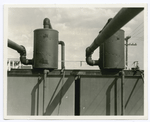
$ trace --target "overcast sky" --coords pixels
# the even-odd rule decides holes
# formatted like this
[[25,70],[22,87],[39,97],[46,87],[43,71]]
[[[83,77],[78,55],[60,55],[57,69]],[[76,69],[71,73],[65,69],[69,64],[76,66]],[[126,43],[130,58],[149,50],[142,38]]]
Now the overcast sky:
[[[33,58],[33,31],[36,29],[43,28],[43,18],[49,18],[51,22],[52,28],[59,31],[59,39],[65,42],[66,47],[65,51],[66,63],[66,69],[98,69],[98,67],[93,67],[89,66],[84,62],[82,64],[78,61],[85,61],[85,50],[93,41],[100,31],[104,26],[109,18],[113,18],[119,11],[122,7],[113,8],[109,7],[110,8],[104,7],[106,8],[98,7],[66,7],[68,8],[54,6],[56,7],[38,8],[8,8],[8,38],[17,43],[21,45],[24,45],[27,51],[27,58]],[[130,43],[137,43],[137,46],[129,46],[129,50],[128,54],[129,58],[129,68],[131,68],[134,61],[139,61],[140,70],[144,68],[144,63],[143,65],[144,59],[144,11],[143,11],[139,14],[127,24],[122,28],[125,32],[125,37],[130,35],[132,37],[129,40]],[[19,54],[13,50],[8,48],[8,58],[19,58]],[[98,48],[93,55],[93,59],[99,59]],[[59,55],[60,58],[60,52]]]

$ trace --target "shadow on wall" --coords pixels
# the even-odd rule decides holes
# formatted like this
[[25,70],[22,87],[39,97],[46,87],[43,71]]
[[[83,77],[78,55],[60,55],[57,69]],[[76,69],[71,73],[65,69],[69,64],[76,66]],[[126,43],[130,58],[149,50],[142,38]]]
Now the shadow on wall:
[[[48,102],[48,105],[46,109],[46,111],[44,115],[51,115],[53,111],[54,111],[58,104],[60,104],[61,100],[70,87],[74,80],[74,78],[75,77],[72,76],[68,77],[68,78],[62,87],[53,100],[53,102],[51,97],[49,104]],[[55,90],[52,97],[53,97],[56,90]],[[58,83],[57,88],[59,84],[60,83]]]
[[114,85],[114,104],[115,102],[114,109],[115,113],[113,114],[117,115],[117,81],[118,79],[117,76],[109,86],[106,92],[106,115],[110,115],[110,106],[111,108],[110,104],[111,100],[111,96],[110,93],[111,95],[111,90],[113,87]]
[[134,85],[132,90],[129,96],[125,105],[125,109],[126,108],[132,95],[136,87],[139,80],[139,78],[138,78]]
[[[74,81],[75,79],[75,77],[78,72],[78,71],[73,72],[75,71],[71,72],[74,73],[74,76],[69,76],[67,80],[66,79],[64,84],[63,85],[63,87],[62,85],[60,90],[59,90],[57,94],[56,95],[56,91],[57,91],[59,87],[61,82],[64,82],[63,79],[64,81],[64,76],[62,76],[57,85],[52,95],[46,108],[46,110],[44,114],[45,115],[51,115],[56,108],[57,106],[61,104],[61,100],[64,96]],[[31,115],[39,115],[39,87],[41,83],[43,80],[43,76],[38,78],[38,82],[33,88],[31,94]],[[36,97],[37,95],[37,99]]]
[[[38,81],[38,82],[34,87],[31,93],[31,115],[33,115],[37,114],[38,116],[38,112],[39,98],[39,86],[43,80],[43,77],[40,78],[39,76]],[[37,91],[37,113],[35,113],[35,111],[36,105],[35,107],[36,103],[35,105],[36,99],[35,101],[36,95],[36,89]]]
[[[52,96],[50,100],[46,109],[46,113],[45,111],[44,115],[51,115],[57,106],[57,105],[61,103],[61,100],[70,87],[74,80],[74,78],[75,77],[72,76],[68,77],[68,78],[62,87],[59,91],[56,96],[55,95],[56,92],[61,82],[63,77],[62,77],[58,83]],[[34,87],[31,93],[31,115],[38,115],[39,111],[38,110],[39,106],[38,108],[39,102],[39,86],[43,80],[43,77],[39,78],[38,77],[38,82]],[[36,109],[36,99],[35,101],[36,97],[36,91],[37,93],[37,112],[35,111]],[[53,100],[54,95],[55,97],[54,99]]]
[[[109,86],[106,92],[106,115],[111,115],[111,101],[112,103],[111,99],[112,101],[111,96],[111,91],[114,86],[114,115],[118,115],[120,114],[116,111],[118,110],[117,107],[121,108],[120,107],[120,105],[119,107],[117,101],[118,97],[117,99],[118,94],[117,87],[117,81],[118,80],[117,76]],[[126,99],[124,102],[124,108],[126,109],[128,105],[130,100],[134,98],[134,99],[138,99],[133,95],[134,92],[138,92],[134,90],[136,89],[138,88],[136,88],[140,78],[138,78],[133,85],[133,86],[129,94],[129,95],[122,96],[127,98]],[[136,102],[137,101],[134,101],[133,105],[134,103],[133,108],[134,106],[136,110],[137,106],[135,106]],[[125,89],[128,90],[130,89]],[[126,92],[125,90],[124,92]]]
[[[44,115],[51,115],[56,108],[57,106],[61,104],[61,100],[64,96],[72,84],[75,80],[75,77],[73,76],[69,76],[67,80],[65,82],[61,88],[56,95],[56,92],[58,89],[62,80],[63,80],[63,77],[60,79],[50,99],[49,100],[48,104],[45,111]],[[111,103],[115,103],[113,105],[114,111],[114,115],[119,115],[120,111],[119,113],[120,110],[117,110],[121,107],[117,105],[121,104],[117,102],[120,102],[116,100],[119,98],[117,97],[119,93],[119,97],[120,95],[120,94],[117,90],[118,87],[120,87],[119,82],[121,80],[117,80],[119,79],[119,77],[115,77],[112,82],[108,87],[106,93],[106,115],[111,115],[111,111],[112,105]],[[37,84],[33,87],[33,89],[31,93],[31,115],[38,115],[39,111],[38,104],[39,106],[39,86],[43,80],[43,77],[39,77],[38,80]],[[133,85],[129,94],[125,96],[127,97],[126,101],[124,101],[125,105],[125,109],[127,107],[130,100],[133,96],[133,92],[134,92],[139,80],[139,78],[138,78]],[[113,100],[111,95],[113,95],[114,99]],[[79,104],[80,106],[80,102],[79,100]],[[118,84],[119,86],[116,85]],[[80,109],[79,112],[80,114]],[[127,88],[126,90],[128,90]],[[36,97],[37,95],[37,99]],[[37,104],[37,108],[36,106]]]

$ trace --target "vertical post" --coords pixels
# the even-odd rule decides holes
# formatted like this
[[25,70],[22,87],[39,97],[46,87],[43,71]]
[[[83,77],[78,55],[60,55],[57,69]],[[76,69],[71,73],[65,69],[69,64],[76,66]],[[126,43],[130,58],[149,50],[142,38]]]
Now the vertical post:
[[43,113],[44,116],[44,108],[45,106],[44,107],[45,99],[45,92],[46,84],[45,86],[46,81],[47,73],[50,71],[45,69],[44,72],[43,85],[43,111],[42,109]]
[[80,114],[80,76],[76,76],[75,79],[75,116],[79,116]]
[[12,67],[14,70],[14,61],[12,61]]
[[43,103],[42,112],[44,116],[44,108],[45,96],[45,74],[44,72],[43,84]]
[[121,115],[124,115],[125,114],[124,105],[124,96],[125,98],[124,91],[124,74],[125,76],[124,71],[123,69],[121,72]]
[[127,70],[128,62],[128,39],[132,38],[130,37],[132,36],[128,36],[125,38],[126,44],[126,68]]
[[128,62],[128,38],[126,41],[126,68],[127,70]]
[[38,76],[38,80],[37,93],[37,111],[36,115],[40,114],[39,113],[39,86],[41,78],[42,77]]
[[21,61],[19,61],[19,69],[21,69]]
[[11,67],[10,63],[11,63],[9,59],[8,61],[8,71],[10,71],[10,65]]
[[59,44],[61,44],[61,74],[65,69],[65,43],[63,41],[59,41]]
[[[117,80],[115,80],[114,89],[114,99],[115,97],[114,102],[114,106],[115,112],[114,110],[114,115],[117,115]],[[117,79],[117,78],[116,77],[116,79]]]

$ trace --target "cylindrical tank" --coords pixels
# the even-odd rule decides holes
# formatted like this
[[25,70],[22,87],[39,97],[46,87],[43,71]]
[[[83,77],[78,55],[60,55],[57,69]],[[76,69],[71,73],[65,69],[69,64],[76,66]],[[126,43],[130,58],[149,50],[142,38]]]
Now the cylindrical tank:
[[101,43],[100,50],[100,68],[103,69],[123,69],[124,67],[125,56],[124,55],[124,30],[120,30],[122,29],[119,30],[113,35],[109,38],[102,44]]
[[34,30],[34,60],[33,67],[36,68],[53,69],[57,69],[58,67],[58,31],[51,28],[42,28],[44,29],[40,29]]

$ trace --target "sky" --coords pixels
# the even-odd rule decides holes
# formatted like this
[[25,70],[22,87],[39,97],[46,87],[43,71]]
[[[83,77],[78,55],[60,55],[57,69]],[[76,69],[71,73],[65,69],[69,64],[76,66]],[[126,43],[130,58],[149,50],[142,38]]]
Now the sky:
[[[59,32],[59,40],[65,41],[65,51],[66,69],[100,69],[96,66],[92,67],[87,65],[85,61],[85,50],[94,40],[100,31],[104,26],[109,18],[113,18],[119,11],[123,6],[114,7],[108,6],[110,7],[91,6],[85,7],[80,6],[76,7],[70,6],[64,7],[56,6],[54,7],[29,7],[31,8],[25,7],[12,7],[8,9],[8,31],[7,35],[9,39],[17,43],[17,44],[25,46],[27,53],[27,58],[32,60],[33,56],[33,40],[34,35],[33,31],[36,29],[43,28],[43,22],[44,18],[49,18],[51,22],[52,27]],[[138,46],[128,46],[128,68],[133,67],[133,62],[138,60],[140,69],[144,69],[144,11],[143,11],[129,22],[122,28],[125,32],[125,36],[131,36],[128,43],[136,43]],[[9,48],[8,49],[8,58],[19,58],[19,54],[15,51]],[[99,57],[99,49],[97,49],[92,56],[96,61]],[[59,45],[59,62],[60,60],[60,47]],[[60,67],[60,61],[59,63],[59,69]]]

